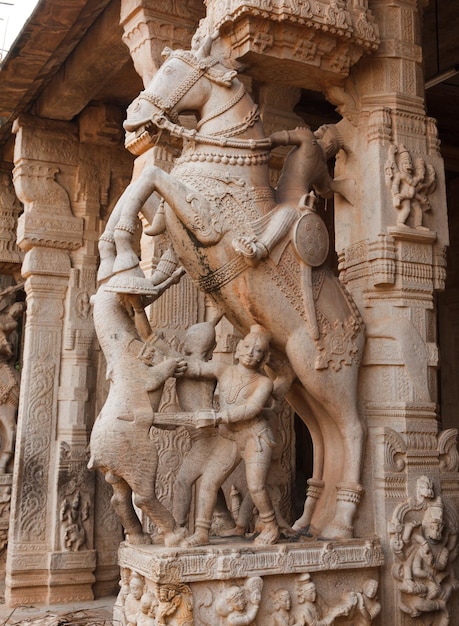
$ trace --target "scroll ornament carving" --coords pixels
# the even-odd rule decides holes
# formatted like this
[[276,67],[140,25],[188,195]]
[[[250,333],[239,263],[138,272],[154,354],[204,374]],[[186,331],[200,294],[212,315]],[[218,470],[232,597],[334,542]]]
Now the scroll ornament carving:
[[426,476],[422,476],[417,480],[415,496],[396,507],[389,525],[390,542],[394,558],[393,573],[399,595],[398,605],[403,612],[415,618],[427,613],[433,617],[435,624],[450,625],[450,616],[447,604],[452,592],[459,586],[452,569],[458,553],[458,516],[456,511],[445,503],[441,496],[436,496],[432,480]]
[[29,383],[32,391],[29,402],[28,419],[25,425],[26,431],[26,441],[23,464],[23,489],[20,501],[19,532],[24,541],[43,541],[45,537],[48,486],[47,482],[49,459],[50,435],[51,430],[49,422],[53,413],[53,397],[52,393],[55,375],[55,363],[48,359],[43,358],[41,362],[37,362],[32,372]]
[[414,228],[420,230],[428,230],[423,224],[423,217],[425,212],[430,211],[432,207],[429,198],[436,188],[436,173],[432,165],[428,164],[421,158],[417,158],[414,163],[410,152],[403,144],[398,145],[390,144],[389,152],[385,167],[386,184],[391,189],[393,205],[397,212],[397,226],[407,227],[409,217]]
[[[61,170],[54,166],[50,166],[37,162],[24,162],[13,169],[13,180],[17,196],[25,205],[27,210],[30,206],[47,207],[47,212],[56,213],[59,215],[71,215],[70,202],[67,192],[56,180],[56,175]],[[48,210],[52,207],[53,210]]]
[[440,466],[441,470],[446,471],[457,472],[459,467],[459,454],[457,444],[457,439],[458,433],[457,429],[448,429],[441,432],[438,437],[438,448],[440,456]]
[[459,454],[457,448],[457,437],[458,433],[457,429],[448,429],[437,434],[431,433],[416,432],[408,433],[404,436],[390,428],[384,428],[382,435],[381,435],[384,442],[384,462],[385,470],[391,472],[401,472],[405,469],[407,460],[406,456],[409,450],[411,455],[417,451],[422,457],[425,452],[429,452],[435,456],[438,455],[440,460],[440,469],[444,472],[457,472],[459,465]]
[[406,463],[406,459],[405,457],[407,448],[405,440],[402,435],[390,428],[385,428],[383,433],[384,445],[384,464],[386,471],[397,472],[401,472],[404,470]]

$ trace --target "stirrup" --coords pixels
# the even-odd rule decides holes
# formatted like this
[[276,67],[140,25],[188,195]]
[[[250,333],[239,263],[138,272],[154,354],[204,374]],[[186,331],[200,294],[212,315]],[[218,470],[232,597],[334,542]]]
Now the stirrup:
[[157,286],[153,285],[149,279],[143,277],[120,273],[113,276],[108,282],[105,287],[106,291],[118,293],[124,293],[138,295],[148,295],[155,296],[158,292]]

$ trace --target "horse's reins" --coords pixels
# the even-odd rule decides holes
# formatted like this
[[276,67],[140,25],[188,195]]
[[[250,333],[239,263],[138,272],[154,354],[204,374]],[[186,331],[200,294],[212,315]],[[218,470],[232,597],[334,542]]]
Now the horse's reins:
[[193,129],[188,129],[167,119],[163,112],[152,115],[151,120],[159,129],[168,131],[173,136],[180,138],[185,139],[199,143],[221,147],[227,147],[253,150],[270,149],[272,146],[272,140],[269,138],[257,139],[233,139],[209,135],[204,135],[199,133]]

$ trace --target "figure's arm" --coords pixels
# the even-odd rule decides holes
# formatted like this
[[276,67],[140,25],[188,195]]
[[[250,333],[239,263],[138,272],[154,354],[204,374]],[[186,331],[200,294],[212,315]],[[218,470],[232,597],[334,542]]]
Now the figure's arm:
[[240,404],[236,404],[218,411],[217,416],[217,423],[221,422],[229,424],[236,422],[245,421],[253,418],[260,414],[262,410],[269,400],[273,389],[273,384],[271,380],[261,375],[260,375],[255,388],[249,397],[244,399]]
[[200,379],[216,379],[221,373],[224,367],[222,364],[212,361],[203,361],[199,359],[189,359],[186,361],[187,367],[183,374],[186,377]]
[[168,378],[173,376],[178,371],[180,372],[185,363],[178,358],[170,358],[150,368],[149,376],[145,384],[146,391],[154,391],[160,387]]

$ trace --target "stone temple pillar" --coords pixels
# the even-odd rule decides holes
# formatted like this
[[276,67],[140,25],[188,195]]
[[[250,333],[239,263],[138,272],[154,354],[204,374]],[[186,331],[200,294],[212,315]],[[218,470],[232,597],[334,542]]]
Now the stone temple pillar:
[[[379,30],[381,42],[378,50],[357,64],[343,88],[329,87],[324,91],[345,118],[338,125],[345,147],[338,155],[334,176],[346,182],[348,196],[337,195],[335,201],[336,239],[342,279],[355,298],[366,325],[367,340],[360,380],[360,399],[363,417],[368,427],[367,451],[364,472],[366,489],[362,504],[360,534],[372,527],[385,547],[386,563],[381,584],[382,624],[411,624],[416,616],[444,619],[453,612],[434,600],[424,601],[417,577],[408,571],[408,562],[417,549],[417,543],[428,536],[427,529],[412,534],[410,523],[419,526],[431,515],[437,501],[439,523],[443,524],[444,571],[452,573],[456,556],[454,545],[447,537],[457,536],[458,468],[455,430],[440,430],[437,409],[437,370],[439,363],[436,332],[437,322],[435,293],[444,288],[445,252],[448,241],[444,172],[434,120],[426,116],[421,62],[419,2],[370,2]],[[444,599],[452,603],[451,589],[444,589]]]
[[[79,124],[56,122],[24,116],[16,122],[14,185],[18,196],[25,206],[19,221],[18,244],[26,253],[22,269],[27,297],[27,315],[11,514],[14,521],[7,557],[6,588],[7,602],[12,606],[28,602],[59,602],[93,598],[93,586],[100,594],[110,592],[117,580],[116,547],[120,537],[120,528],[110,509],[107,491],[96,480],[96,475],[87,469],[87,443],[96,405],[95,386],[94,333],[90,300],[96,286],[97,244],[101,219],[127,183],[126,175],[131,169],[132,160],[119,145],[121,121],[103,108],[82,113]],[[104,125],[105,143],[97,140],[96,127]]]
[[[49,137],[30,120],[23,120],[16,124],[17,139],[14,176],[16,192],[26,208],[19,224],[19,245],[27,252],[22,269],[26,284],[28,312],[25,334],[24,357],[12,503],[12,518],[15,522],[10,541],[7,565],[7,601],[13,605],[21,603],[21,588],[28,587],[28,597],[37,601],[47,598],[48,571],[57,565],[56,508],[53,496],[55,473],[53,469],[59,461],[58,449],[54,442],[58,419],[57,408],[57,392],[59,385],[65,298],[71,267],[69,251],[82,246],[83,220],[74,216],[71,211],[68,193],[55,176],[59,171],[55,156],[51,159],[53,148],[69,136],[69,128],[64,124]],[[77,566],[80,571],[87,570],[86,585],[93,582],[92,570],[95,564],[95,554],[90,550]],[[37,138],[39,133],[44,135],[38,160]],[[59,569],[66,569],[62,558]]]

